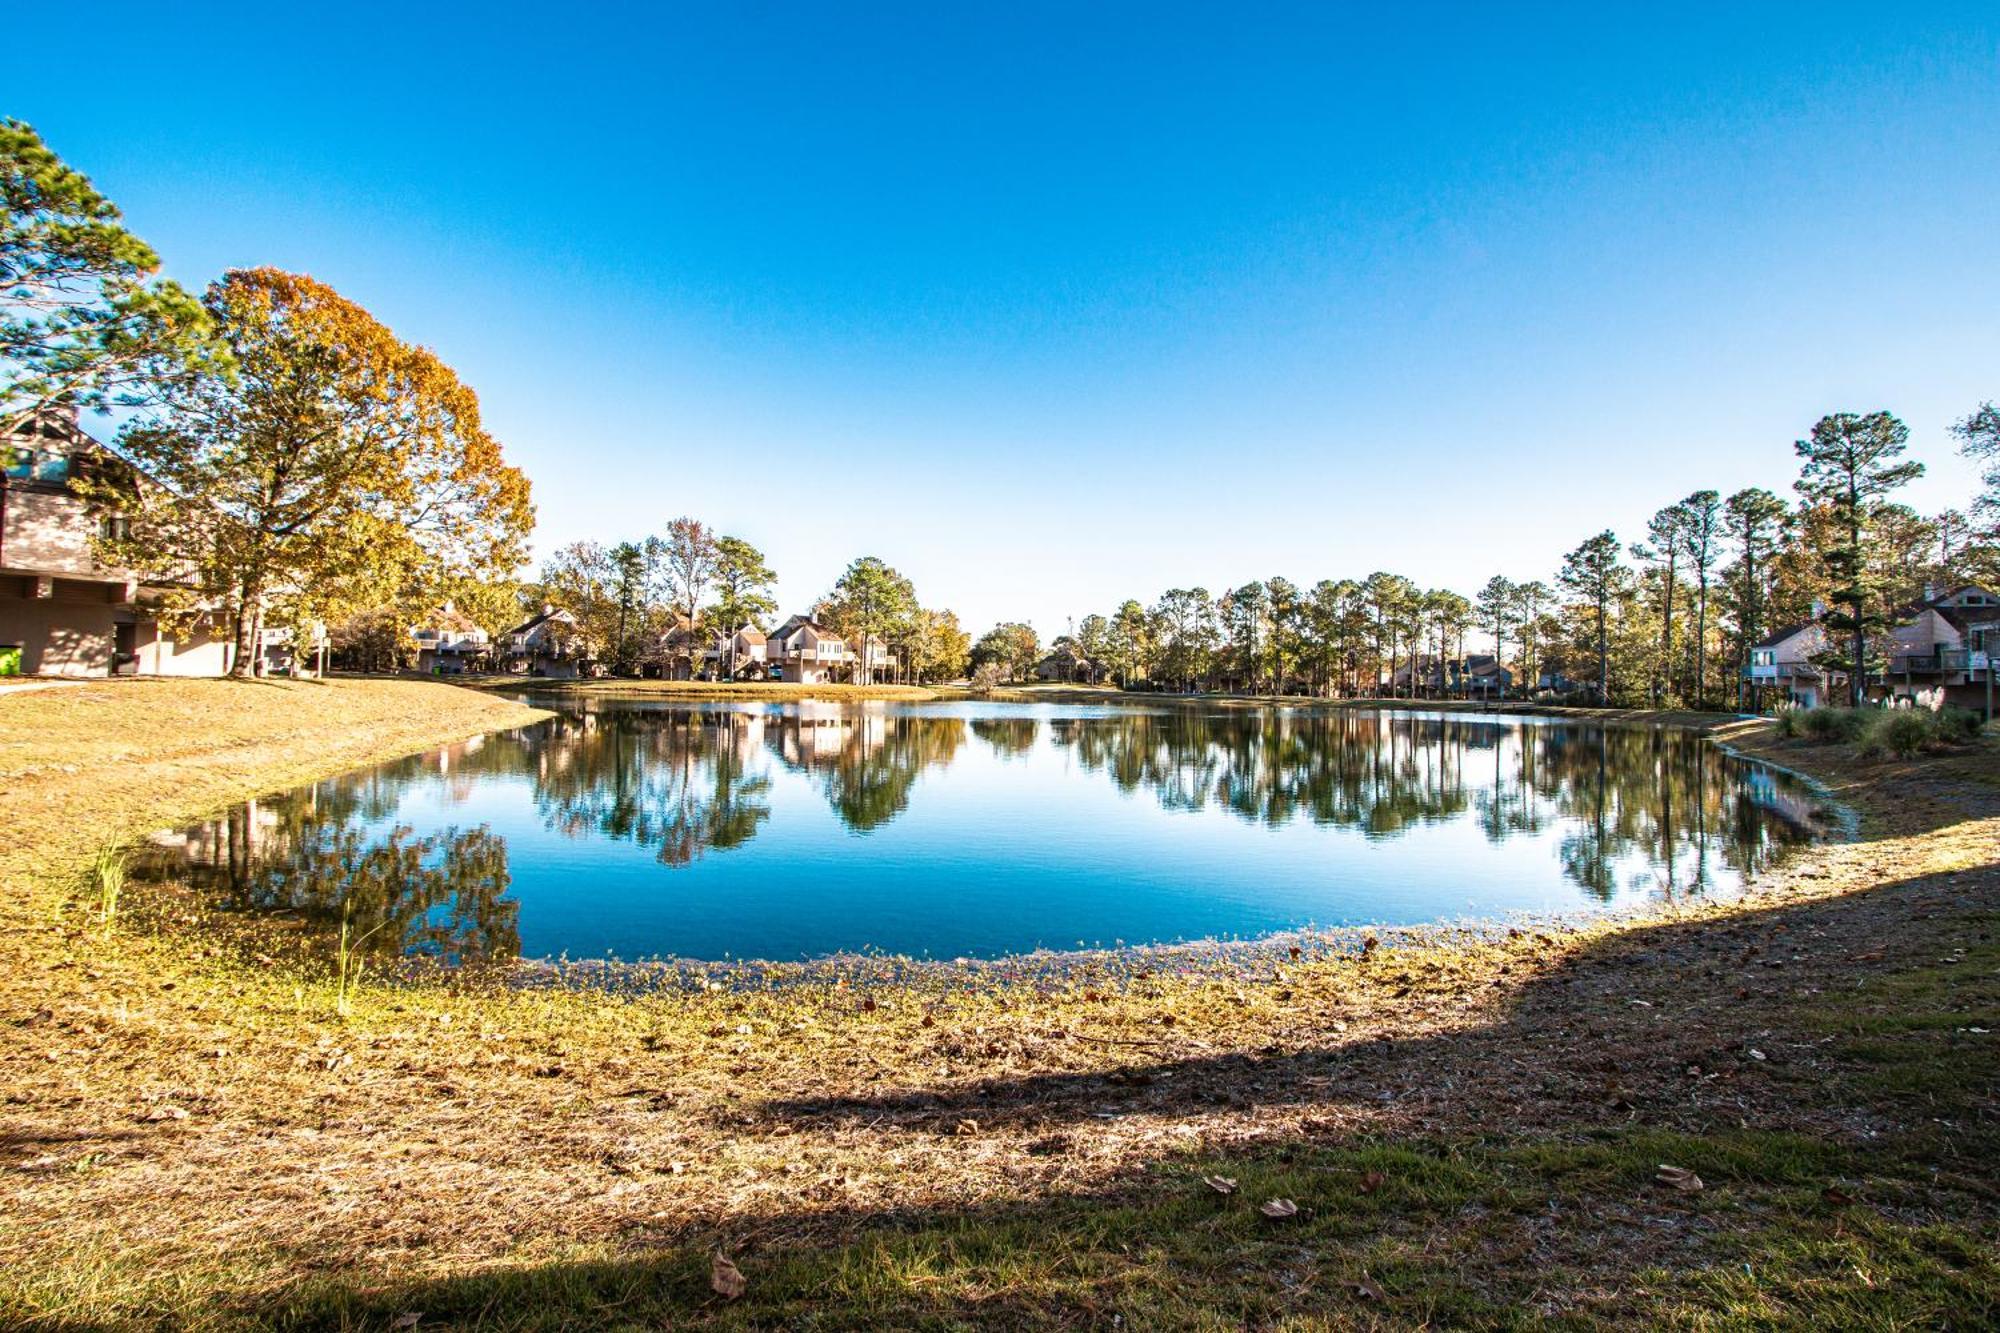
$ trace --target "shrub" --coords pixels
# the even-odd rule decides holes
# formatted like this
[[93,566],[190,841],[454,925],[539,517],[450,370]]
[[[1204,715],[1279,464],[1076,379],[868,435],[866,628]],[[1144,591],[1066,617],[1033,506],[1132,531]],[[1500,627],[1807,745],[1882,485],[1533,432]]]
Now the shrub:
[[1797,737],[1801,734],[1803,711],[1796,708],[1784,708],[1777,713],[1775,719],[1775,729],[1778,737],[1788,739]]
[[1936,714],[1937,736],[1948,743],[1968,743],[1978,738],[1984,726],[1984,720],[1981,714],[1972,710],[1955,707],[1946,707]]
[[1870,719],[1861,743],[1862,753],[1872,756],[1886,751],[1899,758],[1910,758],[1927,745],[1935,736],[1937,728],[1937,716],[1927,709],[1896,709],[1882,712]]
[[1800,724],[1804,735],[1811,739],[1823,742],[1851,742],[1860,738],[1866,726],[1871,710],[1823,707],[1804,711]]

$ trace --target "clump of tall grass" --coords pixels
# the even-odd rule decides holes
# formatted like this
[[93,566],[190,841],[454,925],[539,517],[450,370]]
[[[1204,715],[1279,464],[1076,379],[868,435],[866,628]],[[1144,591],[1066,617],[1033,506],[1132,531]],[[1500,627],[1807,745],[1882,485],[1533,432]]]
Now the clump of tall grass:
[[92,912],[100,929],[108,931],[113,927],[126,878],[127,852],[116,845],[107,845],[97,853],[89,873],[89,890],[92,901]]
[[354,1000],[360,990],[366,958],[362,950],[367,941],[387,924],[386,920],[357,935],[353,932],[351,902],[343,904],[341,927],[335,949],[335,1013],[343,1019],[352,1015]]

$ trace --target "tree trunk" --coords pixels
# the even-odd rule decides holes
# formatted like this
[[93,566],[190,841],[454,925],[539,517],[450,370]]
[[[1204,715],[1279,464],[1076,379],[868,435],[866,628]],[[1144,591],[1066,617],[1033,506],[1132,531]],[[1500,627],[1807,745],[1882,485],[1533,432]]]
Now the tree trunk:
[[1705,653],[1705,634],[1707,591],[1706,573],[1704,571],[1698,586],[1696,653],[1693,701],[1698,709],[1706,700]]
[[236,622],[234,654],[229,673],[235,679],[256,675],[261,652],[260,640],[262,603],[261,580],[253,575],[246,575],[240,589],[239,606]]
[[1598,687],[1601,703],[1609,705],[1607,608],[1601,600],[1598,609],[1598,656],[1599,676]]

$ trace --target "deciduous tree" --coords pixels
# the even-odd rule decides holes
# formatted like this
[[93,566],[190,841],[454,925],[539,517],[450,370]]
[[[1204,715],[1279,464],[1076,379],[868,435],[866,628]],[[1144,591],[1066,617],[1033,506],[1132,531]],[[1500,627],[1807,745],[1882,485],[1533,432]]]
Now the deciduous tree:
[[716,576],[719,556],[718,541],[707,525],[691,517],[683,516],[670,522],[661,545],[660,564],[675,611],[684,618],[687,629],[692,632],[698,629],[703,601]]
[[190,366],[169,352],[147,359],[147,411],[120,435],[114,451],[146,477],[108,476],[86,486],[86,493],[129,514],[129,531],[105,542],[106,557],[152,581],[185,589],[168,600],[168,619],[187,620],[217,601],[236,623],[235,674],[252,672],[267,605],[274,600],[329,621],[361,607],[383,604],[412,584],[442,585],[508,573],[519,563],[532,518],[528,484],[481,425],[476,395],[432,352],[399,340],[367,311],[311,278],[270,269],[233,271],[209,288],[203,304],[233,367],[226,375],[213,362]]

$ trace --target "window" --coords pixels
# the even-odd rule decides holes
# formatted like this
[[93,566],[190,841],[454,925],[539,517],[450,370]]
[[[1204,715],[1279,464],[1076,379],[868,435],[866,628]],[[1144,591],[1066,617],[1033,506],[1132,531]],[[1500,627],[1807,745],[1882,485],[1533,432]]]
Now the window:
[[99,517],[99,538],[106,541],[123,541],[129,538],[129,519],[123,514],[109,514]]
[[67,481],[71,474],[70,457],[66,452],[11,444],[0,447],[0,455],[4,455],[4,470],[7,476],[17,480],[56,483]]

